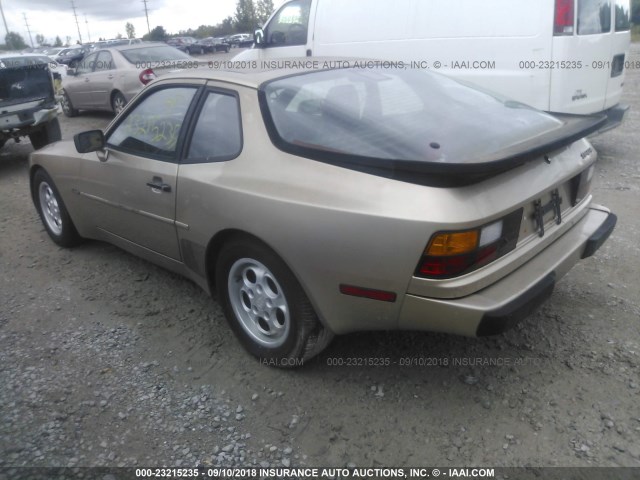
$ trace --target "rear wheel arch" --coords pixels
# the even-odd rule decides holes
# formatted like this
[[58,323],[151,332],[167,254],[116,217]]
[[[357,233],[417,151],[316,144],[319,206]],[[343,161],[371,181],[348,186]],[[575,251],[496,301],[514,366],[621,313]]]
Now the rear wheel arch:
[[215,292],[215,280],[218,257],[220,252],[224,245],[234,241],[236,239],[247,238],[261,243],[272,250],[274,249],[254,235],[239,229],[228,229],[216,233],[209,243],[206,249],[205,260],[205,265],[207,281],[211,292]]
[[[216,273],[218,265],[218,259],[220,252],[224,246],[235,241],[246,239],[259,243],[270,250],[282,260],[289,269],[313,305],[314,302],[295,271],[279,252],[266,242],[251,233],[238,229],[228,229],[216,233],[207,246],[205,256],[205,274],[210,293],[216,292]],[[322,324],[327,328],[326,324],[322,318],[318,316]]]
[[[210,241],[206,251],[206,273],[211,292],[217,292],[217,298],[232,329],[243,345],[251,354],[261,359],[306,361],[316,355],[329,344],[334,334],[319,317],[307,293],[293,270],[279,253],[264,241],[252,234],[240,230],[230,229],[218,233]],[[246,284],[238,290],[230,279],[240,270],[254,271],[254,285]],[[262,280],[255,280],[255,268],[266,273]],[[272,311],[282,301],[281,318]],[[299,363],[286,363],[275,363],[282,367],[301,365]],[[269,289],[263,281],[266,277],[272,291],[266,293]],[[251,300],[239,302],[240,297]],[[273,324],[273,328],[261,325]],[[249,294],[243,291],[249,287]],[[259,322],[262,328],[256,327]]]

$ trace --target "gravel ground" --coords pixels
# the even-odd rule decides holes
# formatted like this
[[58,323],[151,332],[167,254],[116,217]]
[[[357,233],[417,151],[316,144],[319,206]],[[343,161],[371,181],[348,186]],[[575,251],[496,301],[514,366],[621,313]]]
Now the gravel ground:
[[[60,249],[48,239],[28,195],[27,158],[32,149],[28,141],[1,149],[0,163],[0,468],[19,466],[373,466],[435,465],[446,466],[640,466],[640,356],[639,215],[640,70],[629,71],[624,100],[633,106],[623,126],[592,140],[600,155],[594,189],[597,202],[608,206],[620,217],[616,231],[597,255],[581,263],[560,283],[551,299],[539,312],[505,335],[481,339],[408,332],[355,334],[337,338],[320,357],[296,371],[281,371],[261,365],[244,352],[227,327],[219,305],[190,282],[104,243],[91,242],[72,250]],[[65,139],[77,131],[104,127],[112,117],[107,114],[86,114],[73,119],[61,118]],[[390,367],[334,366],[356,358],[389,358]],[[640,47],[635,44],[632,57],[640,60]],[[421,365],[404,366],[405,359],[413,359]]]

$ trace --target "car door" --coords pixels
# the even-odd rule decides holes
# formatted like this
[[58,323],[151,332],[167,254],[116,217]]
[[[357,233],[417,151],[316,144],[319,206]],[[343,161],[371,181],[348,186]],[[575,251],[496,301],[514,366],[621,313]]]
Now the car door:
[[116,243],[122,244],[122,240],[178,261],[180,256],[175,223],[176,187],[178,167],[178,158],[189,110],[198,90],[198,85],[166,84],[151,89],[126,111],[118,122],[105,134],[106,150],[82,163],[79,186],[80,194],[86,201],[95,226]]
[[114,62],[111,53],[105,50],[99,52],[93,73],[90,76],[91,93],[93,105],[97,108],[104,109],[111,109],[111,101],[110,97],[116,73]]
[[78,109],[93,108],[93,102],[91,90],[91,75],[96,64],[97,57],[97,53],[93,53],[78,63],[74,74],[69,76],[64,80],[63,87],[69,97],[74,108]]

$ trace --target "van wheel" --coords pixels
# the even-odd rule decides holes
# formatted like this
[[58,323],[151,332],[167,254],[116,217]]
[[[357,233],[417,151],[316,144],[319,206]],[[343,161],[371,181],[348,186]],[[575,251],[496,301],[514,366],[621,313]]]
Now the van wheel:
[[61,130],[58,118],[55,118],[41,127],[41,129],[28,135],[35,150],[37,150],[51,143],[61,140]]
[[233,331],[247,351],[269,365],[287,368],[301,365],[324,349],[334,336],[321,324],[301,286],[284,262],[268,247],[254,239],[241,237],[224,246],[218,255],[216,281],[219,299],[226,317]]

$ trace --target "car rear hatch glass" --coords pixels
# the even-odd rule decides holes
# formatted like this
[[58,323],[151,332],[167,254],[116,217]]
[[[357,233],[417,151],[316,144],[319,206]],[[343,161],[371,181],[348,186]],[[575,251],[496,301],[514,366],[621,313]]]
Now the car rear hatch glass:
[[54,103],[54,94],[51,75],[47,64],[30,57],[17,57],[15,58],[3,58],[0,62],[0,107],[6,107],[14,105],[37,102],[37,105]]
[[600,116],[551,115],[437,74],[416,70],[359,67],[316,71],[286,77],[265,83],[260,87],[260,98],[264,119],[273,142],[281,149],[290,153],[341,166],[414,183],[433,185],[468,184],[509,169],[554,151],[596,130],[606,119]]

